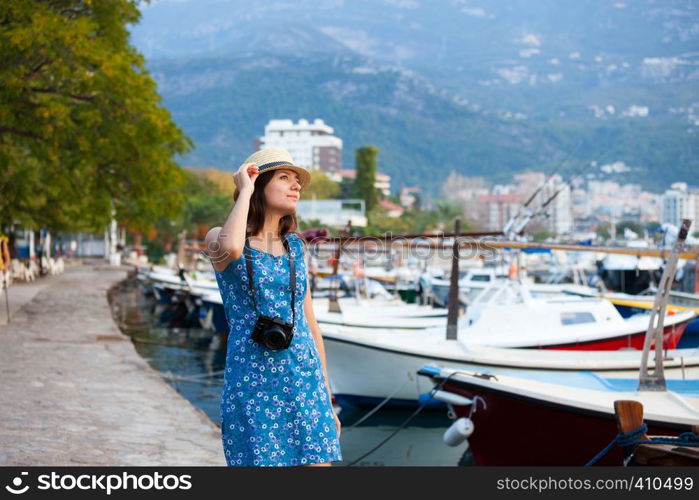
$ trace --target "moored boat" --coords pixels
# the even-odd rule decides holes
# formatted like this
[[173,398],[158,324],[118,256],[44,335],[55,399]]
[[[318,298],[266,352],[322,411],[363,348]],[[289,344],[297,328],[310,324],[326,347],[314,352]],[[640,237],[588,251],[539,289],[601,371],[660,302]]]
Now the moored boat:
[[[483,401],[472,411],[470,406],[453,405],[455,416],[472,419],[474,431],[467,439],[477,465],[496,466],[514,465],[523,466],[537,466],[554,465],[583,466],[600,452],[617,434],[614,404],[616,400],[633,400],[643,403],[649,434],[675,435],[692,430],[693,425],[699,425],[699,378],[667,380],[667,391],[637,391],[638,379],[601,376],[592,373],[578,372],[561,379],[557,376],[537,374],[520,375],[516,377],[500,374],[487,376],[480,373],[428,366],[424,366],[419,372],[436,384],[443,382],[442,391],[473,400],[477,397]],[[599,461],[597,465],[620,465],[624,462],[621,449],[617,448],[612,450]]]

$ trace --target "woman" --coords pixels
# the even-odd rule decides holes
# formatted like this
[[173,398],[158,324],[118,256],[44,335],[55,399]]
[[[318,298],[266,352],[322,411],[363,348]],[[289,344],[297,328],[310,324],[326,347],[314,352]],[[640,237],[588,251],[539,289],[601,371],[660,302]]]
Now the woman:
[[[226,365],[221,403],[222,438],[225,457],[229,466],[270,466],[325,465],[342,460],[339,443],[340,423],[332,408],[323,341],[313,311],[301,238],[296,232],[296,207],[301,189],[310,181],[310,173],[294,164],[290,154],[282,149],[266,149],[253,154],[241,166],[234,176],[236,188],[234,207],[223,227],[211,228],[206,237],[206,249],[214,267],[229,326]],[[287,347],[265,343],[255,330],[261,317],[273,318],[289,325],[291,343]],[[294,280],[295,296],[291,296],[291,284]]]

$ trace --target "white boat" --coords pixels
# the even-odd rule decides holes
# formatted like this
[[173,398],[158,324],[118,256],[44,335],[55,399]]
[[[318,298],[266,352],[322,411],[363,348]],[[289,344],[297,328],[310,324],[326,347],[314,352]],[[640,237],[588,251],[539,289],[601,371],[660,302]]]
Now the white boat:
[[[412,403],[423,390],[413,375],[423,364],[436,363],[477,371],[506,368],[514,372],[536,370],[560,372],[579,370],[628,373],[639,366],[640,351],[592,351],[588,349],[636,346],[643,340],[649,319],[647,315],[638,315],[625,320],[607,300],[574,297],[534,299],[527,295],[526,288],[514,282],[495,284],[484,292],[457,324],[457,340],[446,340],[446,327],[437,327],[420,330],[361,328],[329,324],[324,324],[322,329],[330,374],[337,400],[362,404],[384,399],[393,393],[397,403]],[[684,327],[695,315],[689,311],[666,316],[664,326],[667,338],[676,343]],[[699,348],[680,351],[670,350],[668,369],[676,370],[699,364]],[[545,347],[560,349],[581,349],[576,351],[530,348]]]
[[[459,300],[464,304],[468,304],[481,292],[491,284],[497,280],[507,278],[507,272],[500,267],[496,268],[492,267],[483,267],[479,268],[471,268],[460,272],[458,284],[459,290]],[[448,296],[450,284],[450,280],[445,278],[432,277],[429,280],[429,289],[434,295],[438,303],[445,306],[448,302]]]
[[[338,302],[340,306],[341,312],[329,312],[329,298],[313,298],[314,315],[322,329],[327,325],[338,325],[365,328],[389,328],[409,330],[417,330],[446,325],[446,310],[415,304],[407,304],[397,299],[385,300],[349,298],[339,298]],[[192,284],[189,289],[190,295],[201,298],[206,304],[222,305],[219,289],[213,290]]]
[[[519,375],[523,372],[537,372],[553,380],[578,371],[589,371],[601,376],[618,377],[632,377],[638,372],[642,351],[568,351],[498,348],[466,345],[458,340],[447,340],[444,331],[383,331],[326,325],[322,330],[333,394],[341,404],[360,405],[375,404],[390,396],[393,404],[414,406],[420,394],[430,391],[431,385],[415,375],[421,366],[430,364],[474,372]],[[699,379],[699,348],[666,351],[664,365],[667,376],[673,378]]]
[[217,283],[212,273],[197,271],[180,271],[160,266],[154,266],[153,270],[143,273],[144,279],[155,285],[176,290],[197,289],[211,291],[217,291],[218,287]]
[[[616,305],[629,307],[632,308],[649,309],[653,306],[654,295],[634,295],[616,292],[609,292],[599,295],[599,296],[608,300]],[[675,310],[693,310],[699,314],[699,294],[694,294],[672,290],[668,294],[668,308]]]
[[[459,290],[459,299],[461,303],[470,305],[480,293],[494,283],[506,281],[508,277],[501,268],[482,267],[469,270],[463,273],[458,282]],[[570,295],[593,296],[599,293],[599,289],[583,285],[571,283],[536,283],[528,277],[524,277],[520,280],[526,283],[532,296],[545,296],[566,294]],[[449,280],[438,278],[431,278],[431,292],[436,296],[438,303],[446,305],[448,300]]]
[[[459,326],[459,339],[467,344],[500,347],[533,348],[560,348],[582,350],[612,350],[626,348],[641,349],[649,318],[649,314],[635,314],[625,319],[610,301],[602,299],[573,296],[550,296],[533,297],[532,286],[514,279],[501,282],[493,283],[478,296],[469,307]],[[665,318],[664,348],[675,348],[687,324],[694,316],[693,311],[671,312]],[[518,325],[531,325],[524,330]]]
[[409,304],[397,299],[386,300],[351,298],[338,298],[341,312],[329,312],[329,300],[322,298],[313,299],[314,314],[321,328],[325,325],[338,325],[369,328],[393,328],[414,330],[446,325],[447,310],[424,305]]

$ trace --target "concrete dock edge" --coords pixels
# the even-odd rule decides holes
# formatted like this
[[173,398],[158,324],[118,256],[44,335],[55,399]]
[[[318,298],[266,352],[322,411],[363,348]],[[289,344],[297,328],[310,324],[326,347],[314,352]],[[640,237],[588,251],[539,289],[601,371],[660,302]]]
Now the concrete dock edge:
[[19,293],[20,283],[9,288],[9,298],[26,296],[28,301],[13,310],[10,323],[0,326],[0,466],[66,466],[70,465],[161,466],[200,465],[225,466],[218,427],[201,411],[194,407],[163,380],[138,354],[129,338],[122,334],[112,319],[107,297],[108,289],[127,277],[128,267],[111,267],[100,262],[84,262],[68,266],[64,274],[49,278],[36,293]]

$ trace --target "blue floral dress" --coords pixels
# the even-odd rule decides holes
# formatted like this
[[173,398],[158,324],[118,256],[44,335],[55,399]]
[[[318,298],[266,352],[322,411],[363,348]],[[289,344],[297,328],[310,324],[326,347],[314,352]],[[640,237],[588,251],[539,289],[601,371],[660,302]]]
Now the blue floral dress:
[[[303,242],[297,234],[290,233],[286,237],[296,265],[296,285],[294,334],[290,347],[280,351],[269,350],[250,338],[258,316],[251,299],[244,255],[229,264],[223,272],[215,271],[229,327],[225,373],[220,409],[223,450],[228,466],[294,466],[342,460],[339,441],[332,406],[328,396],[322,364],[305,316],[303,306],[307,285]],[[292,323],[289,282],[290,271],[288,254],[277,256],[251,248],[253,275],[259,313]]]

